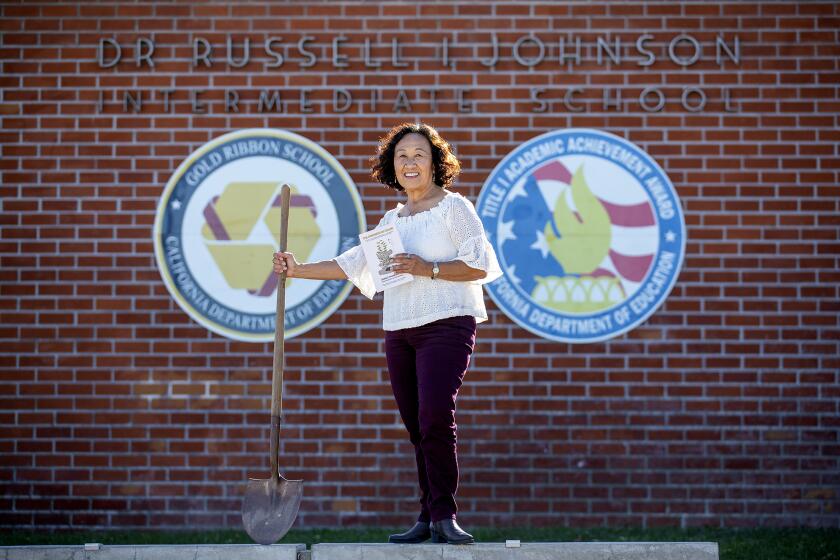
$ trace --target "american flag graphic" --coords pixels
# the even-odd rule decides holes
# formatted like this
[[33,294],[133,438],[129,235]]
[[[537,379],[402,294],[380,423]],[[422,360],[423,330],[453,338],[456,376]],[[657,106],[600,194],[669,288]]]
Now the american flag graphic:
[[[566,166],[557,159],[540,166],[512,189],[498,225],[496,242],[512,281],[530,296],[537,284],[537,277],[567,277],[562,265],[549,250],[544,233],[546,224],[550,225],[555,236],[562,237],[553,215],[553,208],[558,196],[567,194],[573,175]],[[649,270],[658,247],[658,230],[652,206],[649,201],[628,204],[607,200],[598,196],[611,221],[611,245],[608,253],[597,267],[585,275],[595,277],[608,276],[618,279],[626,298],[637,290]],[[573,211],[575,218],[583,223],[584,217]]]

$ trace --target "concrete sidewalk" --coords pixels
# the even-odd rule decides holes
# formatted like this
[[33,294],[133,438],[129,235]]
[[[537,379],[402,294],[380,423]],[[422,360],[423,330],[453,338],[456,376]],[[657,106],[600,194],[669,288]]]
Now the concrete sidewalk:
[[430,544],[416,545],[363,544],[342,543],[338,544],[317,544],[312,547],[310,560],[719,560],[718,543],[707,542],[562,542],[558,543],[522,543],[518,548],[507,548],[504,543],[490,543],[458,546]]
[[268,546],[253,544],[238,544],[220,545],[209,544],[205,545],[77,545],[33,546],[0,547],[0,559],[5,560],[297,560],[298,553],[303,553],[307,548],[302,544],[279,544]]
[[408,545],[343,543],[315,544],[309,552],[304,545],[287,544],[266,546],[247,544],[219,545],[79,545],[0,547],[0,559],[5,560],[419,560],[719,560],[718,544],[711,542],[562,542],[558,543],[522,543],[517,547],[506,547],[506,543],[489,543],[461,546],[430,544]]

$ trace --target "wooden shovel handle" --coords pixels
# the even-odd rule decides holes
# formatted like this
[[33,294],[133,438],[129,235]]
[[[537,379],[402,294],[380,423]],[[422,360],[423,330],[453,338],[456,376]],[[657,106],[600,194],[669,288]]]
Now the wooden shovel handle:
[[[276,312],[276,322],[273,361],[270,444],[271,475],[275,480],[279,478],[278,462],[279,446],[279,431],[282,420],[282,401],[284,354],[284,328],[286,271],[280,274],[277,289]],[[290,185],[284,184],[281,193],[281,208],[280,251],[285,252],[287,247],[289,207],[290,203]]]

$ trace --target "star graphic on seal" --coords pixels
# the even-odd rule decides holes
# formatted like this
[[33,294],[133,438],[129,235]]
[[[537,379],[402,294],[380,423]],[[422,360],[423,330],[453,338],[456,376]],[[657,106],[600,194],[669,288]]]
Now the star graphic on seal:
[[498,239],[498,246],[501,247],[507,240],[512,239],[516,239],[516,236],[513,231],[514,223],[513,219],[512,221],[506,222],[502,222],[500,223]]
[[536,234],[537,238],[535,242],[529,247],[533,249],[539,250],[545,259],[549,255],[550,249],[547,243],[546,237],[542,231],[537,230]]

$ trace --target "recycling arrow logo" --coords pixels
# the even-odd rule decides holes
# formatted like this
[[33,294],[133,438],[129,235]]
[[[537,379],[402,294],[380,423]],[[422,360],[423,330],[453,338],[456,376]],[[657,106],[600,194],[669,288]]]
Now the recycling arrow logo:
[[[206,221],[202,229],[202,236],[215,264],[223,275],[229,286],[247,290],[250,294],[265,297],[273,296],[279,279],[270,265],[273,254],[280,246],[267,239],[252,239],[261,228],[268,230],[279,230],[280,218],[280,183],[259,183],[235,182],[226,185],[223,191],[206,204],[203,211]],[[310,196],[299,194],[297,187],[292,187],[289,218],[290,226],[289,250],[302,262],[309,260],[316,241],[320,238],[320,229],[317,223],[317,211]],[[289,278],[286,286],[290,288],[294,280]]]

